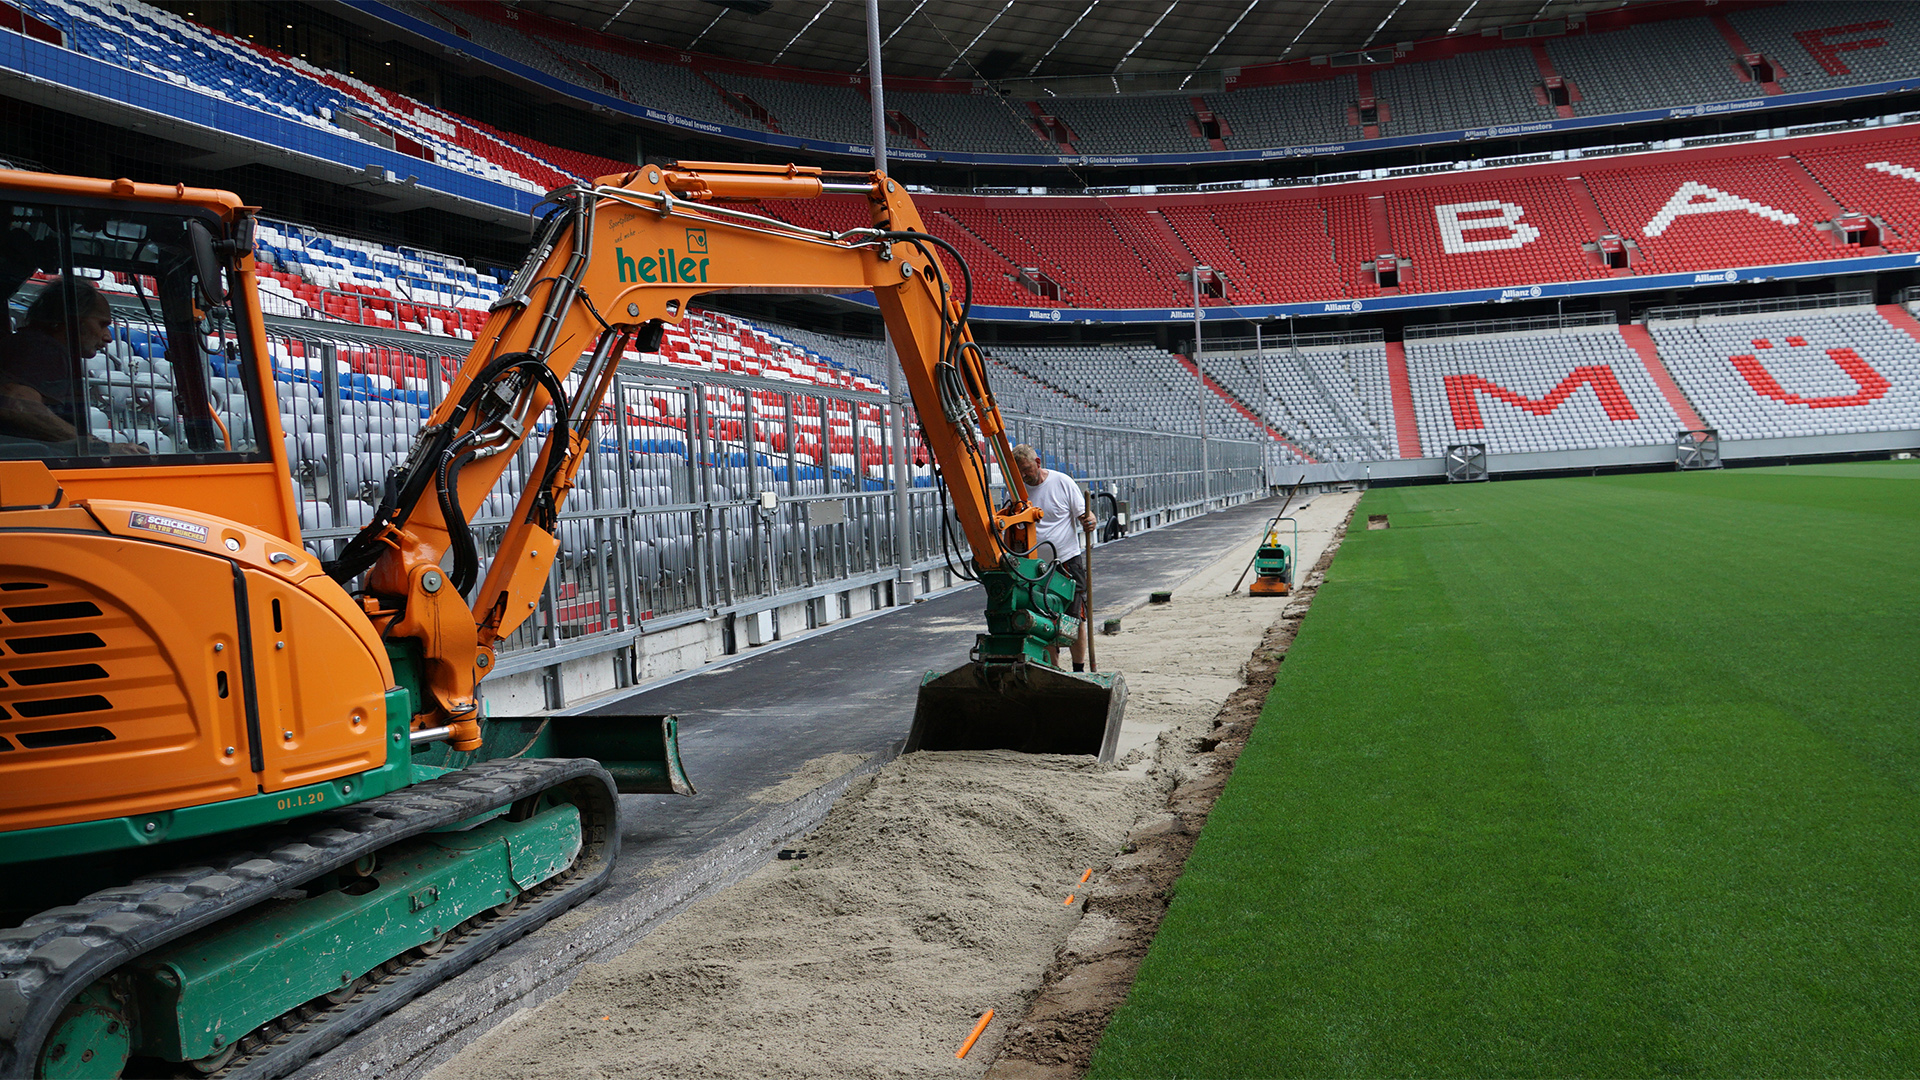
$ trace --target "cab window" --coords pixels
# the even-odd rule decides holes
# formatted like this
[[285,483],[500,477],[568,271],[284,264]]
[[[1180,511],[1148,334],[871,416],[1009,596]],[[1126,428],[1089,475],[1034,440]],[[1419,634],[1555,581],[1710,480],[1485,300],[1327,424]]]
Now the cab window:
[[224,304],[226,280],[213,290],[201,287],[189,221],[218,237],[218,219],[17,202],[6,204],[5,232],[0,237],[0,293],[7,298],[7,317],[0,340],[0,458],[31,457],[70,467],[164,463],[169,459],[224,461],[260,459],[258,394],[243,355],[250,341],[237,331]]

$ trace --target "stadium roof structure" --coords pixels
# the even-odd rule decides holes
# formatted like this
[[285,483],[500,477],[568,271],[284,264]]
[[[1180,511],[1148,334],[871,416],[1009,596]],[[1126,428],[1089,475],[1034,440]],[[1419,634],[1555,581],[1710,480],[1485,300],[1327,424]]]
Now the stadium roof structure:
[[[1065,76],[1121,76],[1206,71],[1385,48],[1454,33],[1468,33],[1628,5],[1619,0],[881,0],[884,75],[1000,81]],[[658,45],[746,61],[861,74],[866,68],[865,5],[861,0],[706,0],[666,3],[625,0],[521,0],[516,7],[594,30]]]

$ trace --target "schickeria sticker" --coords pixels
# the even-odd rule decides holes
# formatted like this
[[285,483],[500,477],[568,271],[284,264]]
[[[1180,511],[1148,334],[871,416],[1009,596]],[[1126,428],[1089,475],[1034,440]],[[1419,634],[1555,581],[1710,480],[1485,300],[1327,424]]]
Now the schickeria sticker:
[[204,525],[173,518],[141,512],[131,512],[129,519],[130,527],[204,543],[208,540],[208,528]]

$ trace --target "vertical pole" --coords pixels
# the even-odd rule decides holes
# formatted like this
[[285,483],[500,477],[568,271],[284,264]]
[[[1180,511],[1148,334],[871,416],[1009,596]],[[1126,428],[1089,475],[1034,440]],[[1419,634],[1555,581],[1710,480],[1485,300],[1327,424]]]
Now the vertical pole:
[[[1255,367],[1261,388],[1266,398],[1267,411],[1265,415],[1270,421],[1275,415],[1275,402],[1265,362],[1262,329],[1263,323],[1257,320],[1253,322],[1256,348]],[[1266,441],[1261,440],[1261,467],[1264,473],[1270,458],[1277,458],[1278,450]]]
[[689,502],[694,506],[690,513],[690,539],[698,592],[696,602],[702,606],[718,605],[724,602],[712,578],[713,566],[710,544],[711,510],[708,503],[706,396],[699,380],[688,380],[689,394],[687,412],[689,427],[687,439]]
[[[623,527],[616,531],[623,547],[620,608],[618,626],[622,629],[637,629],[642,593],[642,569],[636,546],[640,532],[638,509],[640,502],[634,480],[635,470],[630,466],[636,433],[627,405],[635,396],[632,383],[623,377],[617,377],[610,391],[616,405],[614,421],[617,436],[616,471],[619,480],[617,494],[618,510]],[[630,651],[627,655],[630,662],[635,655]],[[609,617],[609,628],[616,624]]]
[[755,429],[756,412],[752,389],[742,389],[742,443],[745,450],[749,497],[754,506],[749,523],[752,534],[753,561],[755,575],[765,575],[761,585],[762,595],[771,595],[778,591],[774,581],[772,529],[772,520],[763,517],[758,508],[762,488],[758,462],[759,452]]
[[883,173],[887,170],[885,116],[881,64],[881,43],[878,0],[866,0],[867,47],[870,88],[871,122],[873,134],[873,154],[875,170]]
[[1200,301],[1200,267],[1196,264],[1191,272],[1194,340],[1194,361],[1199,391],[1199,430],[1203,501],[1202,512],[1211,509],[1211,494],[1206,406],[1207,391],[1204,371],[1201,321],[1202,313]]
[[[910,471],[906,456],[905,396],[903,370],[889,336],[884,342],[888,360],[889,442],[893,466],[892,557],[895,565],[894,604],[901,605],[911,603],[914,584],[911,567],[914,555],[908,524],[910,513]],[[878,0],[866,0],[868,62],[874,169],[884,174],[887,169],[885,112],[881,60],[881,43]]]
[[[796,586],[812,585],[811,576],[805,574],[803,548],[809,546],[810,532],[806,522],[806,507],[804,503],[796,511],[790,506],[785,531],[788,538],[788,553],[792,571],[792,580]],[[786,492],[789,499],[800,495],[797,470],[797,445],[799,428],[795,421],[794,394],[782,391],[783,429],[785,434],[786,472]]]
[[320,346],[318,350],[323,363],[321,388],[323,400],[324,436],[329,469],[329,491],[328,502],[331,508],[334,527],[338,527],[343,519],[345,498],[343,487],[344,462],[346,455],[342,426],[344,417],[341,406],[337,347],[329,344]]

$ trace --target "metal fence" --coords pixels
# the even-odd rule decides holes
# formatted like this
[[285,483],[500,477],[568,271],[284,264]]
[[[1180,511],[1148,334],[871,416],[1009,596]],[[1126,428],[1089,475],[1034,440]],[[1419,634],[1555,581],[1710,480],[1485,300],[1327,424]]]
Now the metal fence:
[[1448,337],[1517,333],[1549,333],[1566,329],[1614,325],[1618,321],[1611,311],[1579,312],[1523,318],[1440,323],[1405,327],[1403,336],[1406,341],[1425,340]]
[[1384,331],[1377,328],[1347,331],[1296,333],[1290,322],[1284,331],[1276,327],[1269,327],[1252,337],[1206,338],[1206,350],[1209,357],[1226,354],[1264,354],[1302,349],[1344,346],[1364,347],[1385,345]]
[[[502,670],[538,666],[537,654],[728,612],[746,613],[827,595],[895,573],[895,512],[887,446],[888,403],[884,395],[707,371],[685,365],[626,364],[601,412],[601,427],[559,518],[560,553],[535,616],[502,645]],[[404,458],[423,416],[441,397],[467,346],[457,340],[269,318],[269,337],[277,374],[274,391],[296,480],[307,545],[326,555],[370,517],[387,470]],[[1198,511],[1205,503],[1199,438],[1007,413],[1010,436],[1035,447],[1046,463],[1128,503],[1134,521]],[[904,558],[914,572],[943,565],[942,499],[914,432]],[[1267,480],[1257,442],[1210,439],[1211,501],[1216,506],[1265,493]],[[474,519],[485,571],[538,448],[530,438]]]
[[1648,321],[1672,321],[1708,317],[1735,316],[1813,311],[1873,305],[1873,293],[1865,291],[1842,291],[1809,296],[1768,298],[1749,300],[1647,308],[1643,318]]

